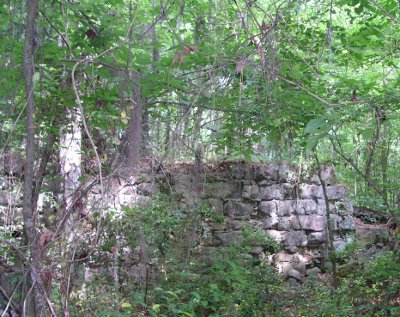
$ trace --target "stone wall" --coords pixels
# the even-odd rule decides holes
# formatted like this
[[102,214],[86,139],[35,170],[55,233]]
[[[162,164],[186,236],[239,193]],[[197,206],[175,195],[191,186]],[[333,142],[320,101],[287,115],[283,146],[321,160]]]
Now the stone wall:
[[[273,238],[283,247],[278,254],[269,255],[262,245],[255,245],[250,249],[250,254],[275,265],[281,273],[288,277],[299,279],[314,273],[318,273],[324,265],[323,261],[326,250],[326,229],[327,225],[326,208],[322,186],[317,175],[298,166],[286,164],[253,164],[242,162],[223,162],[216,166],[203,167],[200,190],[191,166],[184,165],[170,169],[166,174],[169,179],[169,184],[182,203],[191,206],[201,203],[209,203],[214,212],[224,216],[224,224],[208,222],[204,224],[208,235],[201,245],[201,252],[211,254],[219,247],[243,240],[243,227],[250,225],[266,235]],[[334,236],[334,245],[337,250],[341,250],[354,239],[355,222],[352,216],[353,210],[352,204],[346,197],[346,190],[344,186],[336,183],[333,167],[325,166],[322,172],[322,177],[327,186],[327,193],[331,215],[330,220]],[[151,187],[150,183],[146,185],[142,183],[139,188]],[[159,176],[159,181],[164,178]]]
[[[298,280],[313,273],[318,273],[324,266],[323,260],[326,250],[326,229],[327,225],[326,208],[322,187],[316,174],[299,166],[284,164],[260,164],[240,162],[223,162],[218,164],[203,166],[201,174],[196,176],[193,165],[183,164],[143,169],[140,174],[126,179],[114,178],[110,181],[105,202],[109,209],[120,211],[126,206],[149,204],[153,194],[159,191],[173,195],[181,204],[191,207],[202,204],[208,204],[213,212],[225,221],[216,223],[209,219],[202,224],[200,244],[195,251],[206,258],[218,251],[219,247],[242,241],[244,228],[251,227],[272,238],[281,245],[281,252],[271,255],[267,246],[262,244],[252,244],[249,254],[273,265],[284,275]],[[345,249],[346,244],[354,240],[355,222],[352,217],[353,209],[351,202],[347,199],[345,187],[335,183],[334,169],[330,166],[324,166],[321,176],[327,185],[327,193],[331,214],[330,220],[334,235],[334,245],[337,250]],[[0,221],[3,227],[8,221],[20,219],[21,195],[19,179],[12,177],[12,172],[0,178],[0,209],[2,216]],[[99,189],[95,187],[91,191],[86,202],[88,209],[96,210],[96,204],[102,198]],[[6,230],[13,230],[15,226],[11,226]]]

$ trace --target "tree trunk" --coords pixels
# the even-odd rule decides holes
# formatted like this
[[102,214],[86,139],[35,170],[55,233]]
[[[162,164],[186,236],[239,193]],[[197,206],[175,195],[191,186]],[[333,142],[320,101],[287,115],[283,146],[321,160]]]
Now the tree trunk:
[[129,123],[127,134],[127,143],[128,141],[127,149],[127,153],[126,162],[125,166],[131,169],[135,169],[136,168],[140,158],[141,143],[143,130],[142,121],[142,115],[141,94],[139,80],[137,77],[134,81],[134,88],[133,99],[130,104],[132,108],[131,117]]
[[37,220],[33,208],[34,167],[36,147],[35,146],[35,113],[34,84],[33,79],[35,66],[34,61],[34,55],[37,42],[35,31],[35,22],[38,15],[39,5],[38,0],[28,0],[27,5],[26,30],[24,52],[24,68],[27,122],[26,120],[26,158],[24,174],[23,218],[24,222],[24,230],[30,253],[30,264],[27,282],[28,289],[32,287],[32,292],[27,294],[24,300],[24,309],[23,314],[29,316],[42,316],[47,315],[45,303],[45,292],[43,287],[42,274],[43,263],[42,258],[42,250],[39,245]]
[[[132,58],[130,53],[129,55],[126,69],[127,79],[133,86],[132,97],[129,106],[132,110],[126,136],[127,146],[125,167],[131,170],[136,169],[139,161],[141,152],[143,128],[142,124],[143,120],[143,109],[141,97],[140,75],[136,72],[132,72],[131,68],[132,66]],[[129,41],[129,51],[132,51],[133,31],[133,23],[134,19],[133,12],[133,4],[131,0],[129,3],[129,13],[130,27],[128,35]]]

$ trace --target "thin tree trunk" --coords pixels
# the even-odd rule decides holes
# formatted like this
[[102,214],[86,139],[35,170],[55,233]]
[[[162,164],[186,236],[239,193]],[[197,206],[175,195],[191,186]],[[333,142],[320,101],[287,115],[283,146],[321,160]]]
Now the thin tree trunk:
[[377,122],[377,124],[373,140],[370,142],[368,142],[367,146],[366,153],[369,154],[367,160],[365,168],[365,178],[367,181],[366,183],[367,187],[371,187],[368,185],[368,181],[370,181],[371,175],[372,164],[375,151],[378,141],[380,137],[381,123],[378,117]]
[[[326,210],[326,222],[327,224],[326,229],[327,233],[326,236],[326,240],[328,252],[327,257],[335,252],[334,243],[334,238],[333,234],[331,214],[327,192],[327,187],[325,182],[322,176],[322,167],[318,158],[316,150],[314,148],[314,154],[315,160],[317,164],[318,176],[322,187],[325,204]],[[338,287],[338,276],[337,265],[334,259],[332,262],[333,288]]]
[[[132,109],[131,115],[128,127],[127,136],[127,149],[125,167],[131,170],[136,169],[140,158],[140,154],[141,150],[143,129],[142,123],[143,119],[142,117],[143,107],[141,97],[140,77],[138,73],[131,71],[132,61],[131,54],[129,54],[127,65],[127,76],[133,86],[133,91],[131,101],[129,105]],[[129,7],[129,11],[130,27],[128,35],[129,41],[129,51],[131,51],[133,38],[133,23],[134,19],[133,12],[133,4],[130,0]]]
[[35,22],[38,15],[39,5],[38,0],[28,0],[27,5],[26,30],[24,52],[24,70],[25,84],[26,106],[26,114],[27,118],[26,125],[27,134],[26,139],[26,158],[24,174],[23,218],[24,222],[24,230],[27,242],[29,246],[31,262],[27,281],[28,288],[32,288],[32,293],[25,298],[24,303],[23,315],[32,316],[44,316],[45,312],[44,290],[41,276],[42,272],[42,251],[39,246],[37,237],[38,233],[36,214],[33,209],[34,166],[36,149],[35,142],[35,111],[34,88],[33,75],[34,77],[34,59],[35,47],[37,43],[35,36]]
[[129,122],[127,137],[128,146],[127,151],[127,160],[125,165],[131,169],[135,169],[139,161],[140,157],[141,142],[143,129],[142,124],[142,108],[140,95],[141,93],[139,84],[136,82],[135,84],[132,102],[130,104],[132,108],[131,118]]
[[389,155],[390,147],[388,139],[388,128],[386,124],[384,124],[383,127],[382,145],[381,154],[381,158],[382,180],[382,192],[384,196],[387,201],[389,200],[388,195],[388,170],[387,172],[388,164],[388,159]]

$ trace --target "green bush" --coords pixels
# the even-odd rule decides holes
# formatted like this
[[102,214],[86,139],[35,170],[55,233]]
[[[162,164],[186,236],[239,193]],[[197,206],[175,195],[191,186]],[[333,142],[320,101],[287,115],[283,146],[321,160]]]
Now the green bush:
[[278,294],[281,286],[279,278],[276,272],[264,262],[258,263],[251,258],[244,256],[238,246],[233,246],[222,250],[216,257],[211,266],[192,262],[184,270],[175,272],[172,276],[166,277],[157,290],[157,295],[151,311],[152,316],[214,316],[265,316],[265,312],[271,312],[277,309],[274,299]]

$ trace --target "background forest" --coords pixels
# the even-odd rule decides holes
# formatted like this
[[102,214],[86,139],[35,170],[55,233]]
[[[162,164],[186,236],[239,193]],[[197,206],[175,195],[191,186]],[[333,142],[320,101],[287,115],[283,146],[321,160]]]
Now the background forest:
[[[174,0],[48,0],[5,0],[0,2],[0,143],[2,200],[7,200],[7,207],[1,208],[0,263],[0,316],[399,316],[399,261],[400,147],[400,2],[396,0]],[[284,162],[319,168],[325,164],[334,165],[339,182],[345,183],[354,206],[370,211],[368,222],[388,221],[388,249],[372,259],[354,260],[358,244],[340,254],[332,253],[331,262],[356,264],[340,272],[340,283],[315,278],[301,285],[286,285],[270,267],[240,257],[242,245],[230,248],[210,267],[191,259],[181,259],[183,247],[168,232],[184,230],[193,223],[188,214],[169,197],[157,196],[148,208],[127,207],[124,214],[117,217],[106,209],[101,200],[85,214],[82,199],[95,186],[101,198],[105,197],[109,180],[117,175],[127,178],[140,172],[144,167],[159,168],[165,165],[196,161],[206,163],[239,160],[254,162]],[[117,236],[142,250],[151,240],[159,257],[157,278],[138,285],[129,282],[129,275],[119,282],[111,271],[119,266]],[[88,279],[85,272],[90,261],[104,270],[97,279]],[[205,206],[197,206],[198,219],[213,217]],[[100,256],[101,251],[110,254],[106,260]],[[272,248],[279,248],[273,241],[266,241]],[[80,253],[83,241],[87,247]]]

